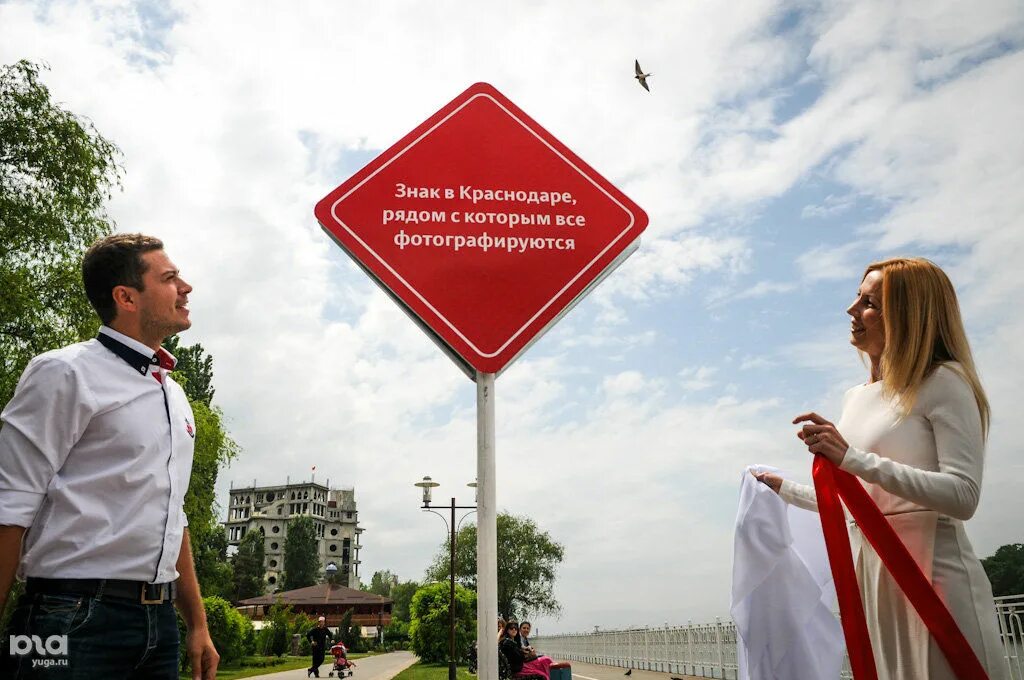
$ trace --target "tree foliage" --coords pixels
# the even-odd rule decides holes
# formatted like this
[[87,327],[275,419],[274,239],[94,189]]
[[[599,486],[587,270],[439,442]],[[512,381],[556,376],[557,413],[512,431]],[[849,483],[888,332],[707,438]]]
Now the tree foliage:
[[318,556],[318,543],[315,524],[312,518],[304,515],[289,521],[285,543],[284,570],[284,590],[290,590],[314,585],[318,581],[320,564]]
[[980,560],[991,582],[994,596],[1018,595],[1024,593],[1024,544],[1019,543],[1004,545],[998,548],[993,556]]
[[265,549],[263,537],[257,532],[248,532],[242,539],[233,558],[233,594],[235,601],[246,599],[263,595],[265,590],[264,579],[264,569]]
[[364,591],[379,595],[383,597],[390,597],[392,588],[397,582],[397,577],[389,570],[379,570],[374,572],[368,585],[366,583],[360,588]]
[[236,662],[251,651],[245,648],[252,635],[251,631],[253,627],[251,621],[244,616],[225,599],[218,597],[204,597],[203,602],[207,618],[207,622],[211,637],[217,650],[221,657],[221,661],[225,666]]
[[230,597],[233,592],[231,566],[227,559],[227,538],[224,527],[219,523],[219,506],[216,502],[215,489],[219,471],[239,454],[239,448],[225,430],[223,412],[208,401],[213,395],[212,359],[198,343],[190,346],[181,345],[178,336],[173,336],[163,344],[178,360],[173,376],[182,386],[190,402],[195,421],[194,457],[189,486],[184,501],[197,577],[203,594]]
[[113,230],[104,206],[114,187],[120,184],[119,150],[97,132],[93,124],[54,103],[47,87],[40,81],[41,66],[27,61],[0,67],[0,291],[0,407],[8,402],[27,362],[37,354],[94,336],[99,323],[84,294],[80,271],[81,256],[89,244]]
[[360,627],[352,624],[354,610],[350,608],[344,612],[338,626],[337,635],[337,639],[342,641],[348,649],[354,651],[357,647],[360,640]]
[[195,419],[195,431],[194,454],[189,486],[184,499],[184,509],[189,522],[189,530],[197,577],[203,594],[230,597],[232,580],[231,567],[227,559],[228,542],[225,528],[219,522],[219,506],[216,502],[215,487],[220,469],[238,455],[239,449],[224,429],[222,412],[218,408],[209,406],[201,401],[190,401]]
[[[412,598],[409,634],[412,650],[425,662],[442,662],[448,660],[450,620],[449,616],[450,586],[445,583],[434,583],[420,587]],[[455,643],[456,661],[464,660],[466,652],[476,637],[476,592],[457,584],[455,595]]]
[[411,621],[410,609],[411,605],[411,601],[416,591],[420,588],[420,584],[415,581],[407,581],[394,584],[392,587],[389,596],[393,600],[392,609],[392,620],[408,623]]
[[199,343],[187,346],[181,344],[179,335],[174,335],[164,341],[163,346],[174,356],[177,361],[174,372],[175,380],[181,384],[190,401],[203,403],[207,407],[211,406],[215,390],[213,386],[213,359]]
[[258,648],[261,653],[267,655],[282,656],[289,650],[289,636],[294,616],[290,606],[284,604],[279,599],[271,607],[267,617],[265,625],[260,632]]
[[[564,558],[564,547],[553,539],[546,531],[542,531],[532,519],[503,512],[497,515],[497,579],[498,613],[506,619],[541,614],[558,614],[560,606],[553,592],[557,568]],[[456,537],[456,581],[469,588],[476,590],[477,533],[475,524],[460,529]],[[442,581],[450,578],[449,541],[446,540],[427,573],[427,580]]]

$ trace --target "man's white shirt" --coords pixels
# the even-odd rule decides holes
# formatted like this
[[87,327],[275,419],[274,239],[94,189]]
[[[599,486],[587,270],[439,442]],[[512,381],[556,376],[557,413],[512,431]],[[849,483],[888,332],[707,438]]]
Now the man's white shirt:
[[182,388],[169,377],[166,366],[174,360],[163,350],[163,367],[150,347],[105,326],[100,331],[106,338],[86,341],[40,355],[29,363],[10,402],[0,416],[0,524],[27,527],[19,570],[19,577],[125,579],[161,583],[177,579],[176,564],[186,523],[183,504],[191,472],[196,428],[192,410]]

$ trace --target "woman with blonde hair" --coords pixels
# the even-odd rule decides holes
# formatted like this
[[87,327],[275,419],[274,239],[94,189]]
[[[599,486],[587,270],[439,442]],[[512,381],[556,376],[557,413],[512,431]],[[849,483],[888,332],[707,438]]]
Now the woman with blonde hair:
[[[796,435],[813,455],[820,455],[858,478],[937,591],[991,680],[1006,678],[990,583],[967,537],[963,522],[974,515],[979,501],[985,444],[989,422],[989,405],[975,368],[954,289],[946,274],[932,262],[921,258],[895,258],[868,265],[853,303],[847,311],[852,320],[850,342],[870,363],[870,379],[845,392],[840,420],[834,424],[815,413],[800,414],[793,423],[805,423]],[[848,521],[850,541],[879,680],[956,678],[952,670],[915,610],[854,522]],[[811,510],[817,510],[815,490],[770,473],[756,476],[787,502]]]

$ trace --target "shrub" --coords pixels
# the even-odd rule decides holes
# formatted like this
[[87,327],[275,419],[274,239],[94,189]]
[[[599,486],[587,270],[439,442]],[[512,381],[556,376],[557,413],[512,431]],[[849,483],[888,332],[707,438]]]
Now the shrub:
[[[449,584],[435,583],[419,588],[412,599],[410,610],[411,618],[409,629],[411,648],[424,662],[443,662],[448,659],[449,645]],[[467,650],[476,637],[476,593],[457,584],[455,596],[455,640],[456,660],[464,659]]]
[[[237,664],[245,656],[252,653],[255,639],[255,633],[251,621],[239,612],[227,601],[220,597],[213,596],[202,599],[206,615],[207,623],[212,641],[220,656],[222,665]],[[186,646],[184,642],[188,631],[179,613],[178,620],[179,633],[182,641],[180,648],[180,668],[186,671],[189,665]]]

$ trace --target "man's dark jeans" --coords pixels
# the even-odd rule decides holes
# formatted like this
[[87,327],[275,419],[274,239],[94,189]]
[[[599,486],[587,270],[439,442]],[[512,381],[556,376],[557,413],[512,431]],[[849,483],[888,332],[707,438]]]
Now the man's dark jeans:
[[15,680],[50,678],[64,680],[133,679],[178,680],[179,634],[174,604],[149,605],[107,597],[101,599],[67,594],[26,594],[20,598],[5,636],[6,655],[0,661],[0,678]]

